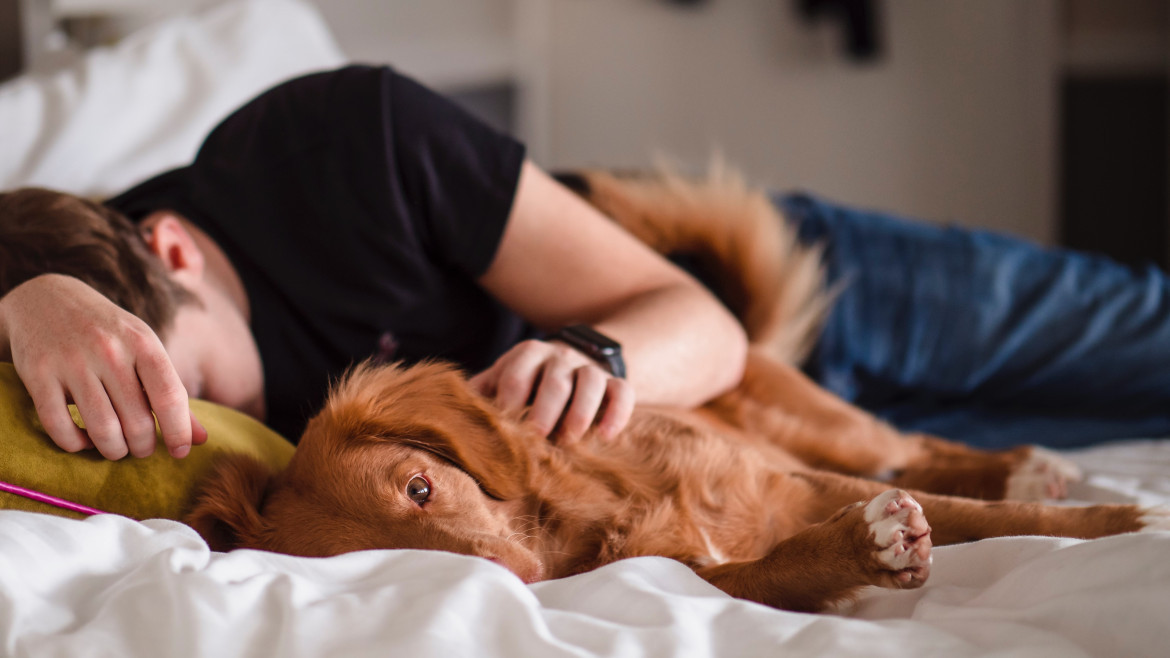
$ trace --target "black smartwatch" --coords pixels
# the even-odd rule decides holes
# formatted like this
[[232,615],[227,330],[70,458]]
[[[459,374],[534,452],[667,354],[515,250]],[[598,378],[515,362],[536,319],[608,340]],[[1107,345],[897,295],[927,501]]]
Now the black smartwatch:
[[576,324],[562,328],[548,338],[552,340],[559,340],[582,352],[608,369],[612,376],[625,379],[626,370],[621,351],[621,345],[617,342],[585,324]]

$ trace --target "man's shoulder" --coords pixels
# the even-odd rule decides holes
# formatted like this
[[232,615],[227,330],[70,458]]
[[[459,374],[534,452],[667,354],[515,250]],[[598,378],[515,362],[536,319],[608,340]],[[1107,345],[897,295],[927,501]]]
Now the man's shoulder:
[[342,136],[376,134],[383,119],[384,82],[392,73],[388,67],[353,65],[342,68],[311,73],[282,82],[259,95],[224,119],[206,138],[196,161],[226,157],[236,161],[249,155],[280,158],[292,153],[339,140]]
[[278,83],[257,96],[256,100],[261,100],[270,95],[278,96],[292,94],[330,95],[355,90],[367,90],[371,88],[381,88],[385,81],[396,74],[390,66],[379,66],[364,64],[350,64],[343,67],[306,73]]

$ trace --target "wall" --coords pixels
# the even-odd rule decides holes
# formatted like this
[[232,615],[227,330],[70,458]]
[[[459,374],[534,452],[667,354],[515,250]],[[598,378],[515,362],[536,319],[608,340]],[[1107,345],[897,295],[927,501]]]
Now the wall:
[[1170,124],[1167,117],[1170,63],[1170,4],[1163,0],[1065,0],[1061,25],[1062,117],[1061,140],[1062,151],[1060,213],[1062,220],[1061,242],[1069,246],[1101,252],[1135,266],[1153,262],[1164,267],[1170,264],[1170,200],[1167,182],[1170,177]]
[[16,75],[22,70],[24,57],[20,5],[19,0],[0,0],[0,81]]
[[777,0],[710,0],[700,8],[680,11],[659,0],[550,0],[548,44],[549,125],[543,154],[546,166],[640,166],[651,162],[653,153],[664,153],[694,168],[717,148],[758,182],[780,188],[804,188],[843,201],[924,217],[1004,230],[1047,242],[1054,236],[1055,86],[1055,4],[1048,0],[901,0],[884,3],[886,59],[877,66],[855,66],[840,55],[836,32],[828,28],[807,29],[794,14],[794,3]]
[[451,89],[509,81],[514,75],[514,52],[512,0],[314,0],[347,54],[355,60],[366,62],[389,62],[434,86]]
[[[804,188],[843,201],[939,220],[995,228],[1048,242],[1054,237],[1058,0],[882,0],[886,57],[876,66],[858,66],[843,58],[833,26],[807,27],[795,14],[796,0],[709,0],[687,10],[663,0],[315,0],[343,47],[355,60],[391,62],[445,92],[511,84],[517,91],[515,129],[530,145],[533,157],[546,167],[601,166],[647,166],[657,153],[671,156],[688,169],[699,169],[717,149],[755,181],[774,188]],[[95,3],[156,7],[160,11],[213,0],[53,0],[79,16]]]

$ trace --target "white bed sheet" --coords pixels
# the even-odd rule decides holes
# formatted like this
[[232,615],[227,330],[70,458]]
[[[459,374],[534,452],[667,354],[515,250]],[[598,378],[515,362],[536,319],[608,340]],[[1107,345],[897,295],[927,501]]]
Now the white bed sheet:
[[[251,551],[213,553],[188,527],[168,521],[135,522],[111,515],[77,521],[8,510],[0,513],[0,654],[7,656],[331,656],[438,655],[461,656],[745,656],[766,655],[867,656],[1165,656],[1170,642],[1170,533],[1134,534],[1089,541],[1033,537],[999,539],[937,549],[932,577],[923,589],[912,591],[869,590],[842,616],[782,612],[725,596],[678,563],[657,557],[627,560],[584,575],[527,586],[500,567],[480,559],[423,551],[371,551],[324,559],[305,559]],[[1070,455],[1089,472],[1089,480],[1073,492],[1082,501],[1136,500],[1145,504],[1170,504],[1170,440],[1109,445]]]

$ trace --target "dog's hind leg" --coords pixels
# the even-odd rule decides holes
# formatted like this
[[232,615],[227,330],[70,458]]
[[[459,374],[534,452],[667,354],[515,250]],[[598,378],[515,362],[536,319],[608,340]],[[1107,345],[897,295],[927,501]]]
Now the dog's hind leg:
[[752,436],[759,436],[785,449],[811,467],[876,479],[904,488],[993,500],[1035,500],[1064,497],[1067,482],[1080,476],[1075,466],[1051,452],[1029,446],[1003,451],[987,451],[925,435],[903,433],[823,389],[796,368],[759,353],[751,353],[740,387],[708,404],[705,411],[714,418]]

